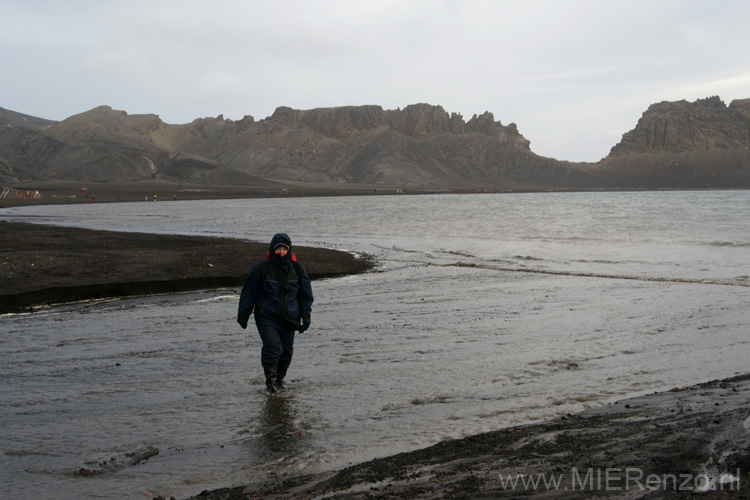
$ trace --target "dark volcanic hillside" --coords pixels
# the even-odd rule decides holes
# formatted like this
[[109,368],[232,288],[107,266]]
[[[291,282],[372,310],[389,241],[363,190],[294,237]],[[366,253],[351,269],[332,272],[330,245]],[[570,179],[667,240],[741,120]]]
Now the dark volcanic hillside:
[[503,125],[488,112],[465,121],[461,115],[444,111],[440,106],[418,104],[387,111],[378,106],[355,106],[301,111],[281,106],[268,119],[257,121],[251,116],[233,122],[220,117],[199,119],[184,125],[167,125],[155,115],[132,115],[103,106],[59,122],[51,122],[0,109],[0,178],[6,183],[30,182],[35,179],[115,182],[152,180],[221,185],[260,185],[271,179],[327,184],[352,183],[402,187],[448,189],[560,189],[694,187],[750,187],[750,100],[735,101],[728,107],[717,97],[692,102],[662,103],[649,107],[633,131],[626,133],[607,158],[596,164],[580,164],[559,161],[534,154],[514,123]]
[[[0,145],[3,140],[7,140],[11,148],[22,147],[25,137],[32,137],[37,135],[46,128],[54,124],[54,121],[46,120],[0,108]],[[6,159],[2,148],[0,148],[0,180],[11,183],[30,180],[29,176],[15,168],[11,162]]]
[[7,127],[22,127],[37,130],[42,130],[56,123],[56,122],[31,116],[0,108],[0,125]]
[[193,182],[252,184],[257,180],[204,158],[195,158],[172,148],[168,141],[158,141],[161,135],[171,135],[163,129],[176,128],[165,124],[155,115],[132,115],[103,106],[59,122],[50,122],[44,127],[28,127],[5,123],[0,132],[0,161],[5,161],[21,179],[121,182],[126,181],[159,180]]

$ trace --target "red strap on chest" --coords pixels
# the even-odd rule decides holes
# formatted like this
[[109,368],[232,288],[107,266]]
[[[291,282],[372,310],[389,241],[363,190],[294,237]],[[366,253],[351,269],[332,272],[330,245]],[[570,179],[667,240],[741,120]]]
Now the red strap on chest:
[[[296,255],[295,253],[291,253],[291,260],[294,262],[298,261],[297,260]],[[264,259],[265,260],[269,260],[271,255],[270,252],[271,251],[268,251]]]

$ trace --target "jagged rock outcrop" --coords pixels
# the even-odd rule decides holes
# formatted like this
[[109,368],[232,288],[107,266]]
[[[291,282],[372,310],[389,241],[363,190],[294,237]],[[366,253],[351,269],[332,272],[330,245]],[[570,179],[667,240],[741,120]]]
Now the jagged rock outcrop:
[[0,109],[0,178],[5,182],[25,182],[29,180],[124,181],[157,180],[206,184],[262,185],[270,179],[322,183],[351,183],[439,189],[564,189],[750,187],[750,100],[733,101],[728,108],[717,96],[693,102],[663,102],[650,107],[603,161],[596,163],[573,163],[537,156],[514,123],[503,125],[489,111],[465,121],[460,114],[446,112],[442,107],[421,103],[390,111],[374,105],[298,110],[279,106],[271,117],[256,121],[250,114],[235,122],[221,116],[197,119],[188,124],[169,125],[153,114],[132,115],[103,106],[55,123]]
[[734,101],[728,108],[717,95],[690,103],[686,101],[672,102],[663,102],[651,105],[638,122],[636,128],[624,134],[621,142],[612,148],[610,156],[638,153],[668,152],[673,153],[719,150],[746,149],[750,146],[750,99]]
[[291,129],[305,127],[328,138],[345,139],[353,133],[375,129],[386,125],[385,111],[379,106],[350,106],[348,107],[325,108],[309,110],[296,110],[286,107],[278,107],[270,118],[264,121],[258,132],[262,134],[277,134],[286,132]]
[[613,147],[609,156],[598,165],[598,171],[607,181],[607,187],[636,188],[750,188],[750,99],[735,100],[727,107],[719,97],[715,96],[690,103],[686,101],[657,103],[651,106],[644,113],[634,129],[624,134],[621,142]]
[[561,168],[569,169],[569,165],[534,155],[529,148],[529,142],[519,133],[515,124],[505,126],[495,120],[491,113],[475,116],[468,123],[458,114],[448,114],[442,107],[425,104],[414,104],[398,110],[385,110],[379,106],[354,106],[301,110],[279,106],[270,118],[239,127],[236,122],[208,118],[194,121],[191,125],[196,139],[182,144],[185,151],[214,160],[243,172],[261,177],[290,179],[324,183],[342,182],[427,187],[514,187],[518,185],[514,178],[522,179],[525,187],[532,181],[529,172],[543,173],[538,182],[546,182],[545,175],[559,173]]

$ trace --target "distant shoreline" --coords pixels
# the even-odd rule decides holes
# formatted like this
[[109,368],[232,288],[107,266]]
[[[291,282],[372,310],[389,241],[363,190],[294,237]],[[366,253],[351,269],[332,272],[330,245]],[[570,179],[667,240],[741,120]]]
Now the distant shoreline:
[[68,204],[169,201],[274,198],[297,197],[368,196],[447,194],[508,194],[533,193],[613,192],[628,192],[717,191],[748,190],[744,188],[708,188],[618,189],[480,189],[423,188],[349,184],[326,185],[275,182],[260,186],[193,185],[158,182],[144,183],[140,182],[128,183],[93,183],[62,181],[45,181],[40,183],[6,186],[16,190],[40,193],[38,198],[17,198],[11,195],[0,199],[0,208],[42,205]]

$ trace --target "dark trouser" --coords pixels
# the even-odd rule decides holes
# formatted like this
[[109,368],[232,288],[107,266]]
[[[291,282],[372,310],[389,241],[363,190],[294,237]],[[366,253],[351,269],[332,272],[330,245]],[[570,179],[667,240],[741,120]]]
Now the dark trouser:
[[264,368],[271,368],[276,370],[278,380],[283,379],[292,360],[295,330],[281,325],[265,317],[256,317],[256,325],[263,343],[261,354],[261,363]]

